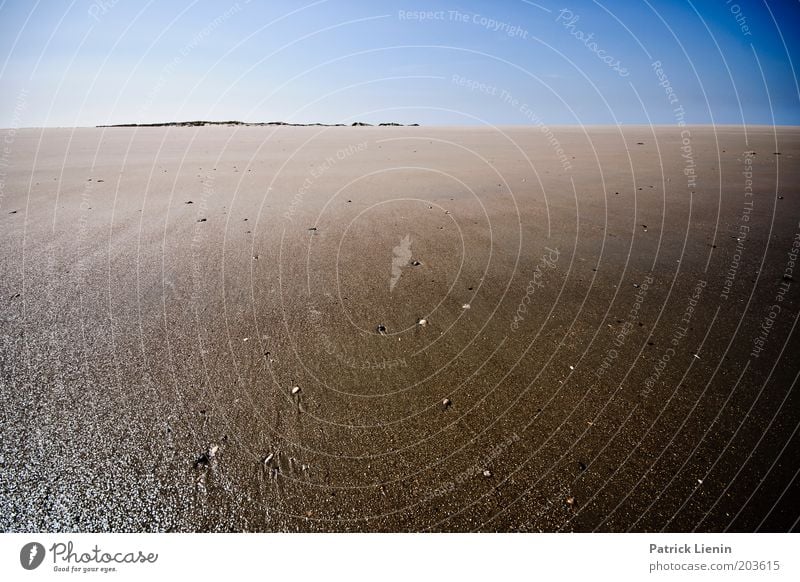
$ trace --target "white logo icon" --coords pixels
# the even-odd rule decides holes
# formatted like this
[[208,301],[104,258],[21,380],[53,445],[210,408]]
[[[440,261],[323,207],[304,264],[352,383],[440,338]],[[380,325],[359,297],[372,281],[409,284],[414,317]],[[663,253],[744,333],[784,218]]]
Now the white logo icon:
[[392,292],[398,281],[402,273],[402,269],[408,265],[412,258],[411,245],[411,239],[409,233],[403,238],[401,239],[399,244],[393,248],[392,270],[391,268],[392,276],[389,285],[390,292]]

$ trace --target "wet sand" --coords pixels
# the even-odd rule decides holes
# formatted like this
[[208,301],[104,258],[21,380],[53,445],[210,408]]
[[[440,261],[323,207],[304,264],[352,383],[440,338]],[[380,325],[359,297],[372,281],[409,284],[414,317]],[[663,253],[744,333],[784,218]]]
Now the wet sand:
[[0,530],[15,531],[784,531],[797,528],[798,510],[798,275],[793,259],[800,244],[800,129],[739,127],[681,128],[552,128],[552,136],[536,128],[316,127],[179,127],[17,130],[3,158],[0,263],[0,387]]

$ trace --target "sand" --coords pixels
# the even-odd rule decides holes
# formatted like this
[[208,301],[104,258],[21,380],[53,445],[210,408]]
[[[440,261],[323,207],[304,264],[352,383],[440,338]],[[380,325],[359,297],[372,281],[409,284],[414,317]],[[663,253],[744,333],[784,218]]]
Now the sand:
[[785,531],[798,527],[798,281],[794,260],[800,239],[800,129],[678,127],[576,128],[296,127],[165,127],[4,131],[8,145],[0,171],[0,306],[2,349],[0,360],[0,530],[15,531]]

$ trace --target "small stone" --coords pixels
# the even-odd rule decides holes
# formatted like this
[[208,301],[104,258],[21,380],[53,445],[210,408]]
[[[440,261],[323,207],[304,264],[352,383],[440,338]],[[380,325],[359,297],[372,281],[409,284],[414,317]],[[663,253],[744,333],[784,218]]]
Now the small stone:
[[13,210],[8,213],[10,214],[16,214],[17,212],[17,210]]
[[702,484],[703,482],[703,480],[701,479],[697,479],[698,484]]
[[470,304],[466,303],[462,305],[462,309],[469,309],[471,308]]
[[571,496],[570,496],[565,499],[565,501],[566,505],[571,508],[575,507],[576,503],[576,501],[575,497]]
[[422,327],[426,326],[427,324],[427,320],[423,318],[419,318],[421,319],[418,319],[417,324],[418,325]]
[[422,264],[421,262],[417,260],[412,260],[410,264],[413,266],[420,266]]
[[299,386],[294,386],[291,391],[292,395],[295,395],[299,393],[301,389],[300,388]]
[[640,286],[639,284],[635,283],[633,285],[634,288],[639,288]]
[[208,220],[205,218],[201,218],[196,221],[198,222],[205,222]]
[[307,229],[310,231],[317,231],[317,228],[315,227],[311,227]]
[[379,324],[376,328],[377,333],[381,335],[385,335],[387,331],[386,327],[382,324]]
[[193,202],[192,200],[188,200],[190,201],[186,201],[185,204],[189,205],[194,203]]
[[587,465],[584,463],[580,461],[578,463],[578,467],[581,472],[585,471],[587,469]]
[[452,406],[452,401],[448,398],[444,398],[441,403],[442,408],[446,410]]
[[483,476],[486,478],[490,478],[492,475],[491,471],[490,471],[487,469],[483,471]]
[[574,370],[575,369],[573,365],[569,365],[570,370]]

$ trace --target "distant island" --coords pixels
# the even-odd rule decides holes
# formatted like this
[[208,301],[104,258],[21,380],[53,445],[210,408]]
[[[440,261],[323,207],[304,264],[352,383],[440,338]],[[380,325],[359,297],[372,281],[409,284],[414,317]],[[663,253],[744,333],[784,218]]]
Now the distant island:
[[[210,126],[269,126],[320,127],[344,127],[348,125],[341,123],[336,124],[314,123],[292,123],[280,121],[262,122],[222,121],[207,121],[199,120],[197,121],[165,122],[161,123],[135,124],[137,123],[105,125],[98,125],[97,128],[124,127],[187,127]],[[375,124],[360,122],[354,122],[349,126],[354,127],[371,127]],[[407,126],[404,124],[389,122],[387,123],[380,123],[376,125],[382,127],[389,126]],[[410,127],[416,127],[420,124],[415,123],[406,125]]]

